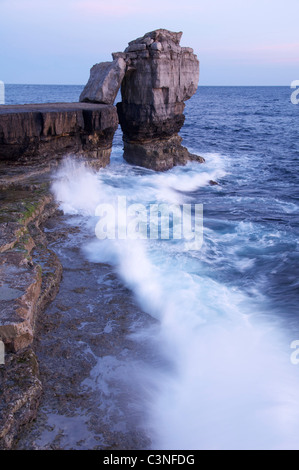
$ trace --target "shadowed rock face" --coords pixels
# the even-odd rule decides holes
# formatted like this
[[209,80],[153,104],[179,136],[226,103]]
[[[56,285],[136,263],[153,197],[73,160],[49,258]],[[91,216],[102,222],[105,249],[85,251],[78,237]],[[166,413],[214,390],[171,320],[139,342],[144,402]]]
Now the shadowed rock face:
[[118,125],[118,119],[116,108],[108,105],[84,103],[57,103],[53,104],[15,105],[0,107],[0,162],[28,164],[35,163],[41,164],[52,159],[57,159],[69,153],[88,157],[99,166],[104,166],[109,163],[113,137]]
[[[42,164],[58,159],[67,154],[74,154],[86,157],[95,165],[101,167],[109,163],[113,137],[119,120],[123,131],[124,149],[124,158],[129,162],[157,170],[166,170],[176,165],[186,163],[190,160],[204,161],[201,157],[190,155],[187,149],[180,144],[182,140],[178,133],[184,123],[184,103],[196,92],[199,78],[199,61],[191,48],[179,46],[182,34],[161,29],[146,33],[143,37],[130,42],[125,52],[113,53],[113,61],[97,64],[91,69],[90,78],[80,97],[80,103],[65,103],[5,106],[0,106],[0,164]],[[113,104],[121,85],[122,102],[117,104],[117,111]]]
[[181,146],[181,139],[178,134],[184,122],[185,117],[183,113],[185,106],[184,102],[196,92],[199,78],[199,61],[191,48],[182,47],[179,45],[182,34],[161,29],[148,33],[143,37],[130,42],[124,53],[113,53],[114,60],[123,58],[128,66],[121,86],[122,102],[117,104],[119,118],[124,136],[124,156],[127,161],[157,170],[166,170],[178,164],[183,164],[190,160],[188,150]]

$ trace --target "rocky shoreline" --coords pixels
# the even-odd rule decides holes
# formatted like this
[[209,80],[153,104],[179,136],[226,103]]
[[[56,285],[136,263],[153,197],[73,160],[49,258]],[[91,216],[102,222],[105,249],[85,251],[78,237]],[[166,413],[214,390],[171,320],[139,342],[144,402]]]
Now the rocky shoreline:
[[[91,370],[95,357],[106,356],[113,346],[117,361],[122,361],[122,354],[139,349],[126,338],[130,328],[129,323],[136,317],[146,325],[154,322],[135,305],[129,292],[119,284],[111,268],[100,267],[107,277],[112,276],[108,284],[101,287],[101,301],[105,301],[108,291],[112,299],[112,305],[108,302],[101,314],[91,317],[97,331],[102,328],[108,339],[102,343],[103,335],[95,340],[93,331],[84,328],[92,358],[78,360],[77,366],[66,361],[66,380],[60,383],[56,366],[51,365],[54,357],[58,360],[63,351],[67,360],[72,353],[63,350],[69,332],[84,321],[84,314],[79,312],[77,320],[74,315],[63,330],[58,328],[60,320],[49,322],[56,331],[50,346],[46,338],[42,340],[43,348],[39,349],[39,334],[48,329],[46,315],[41,315],[57,294],[61,285],[63,263],[49,245],[52,240],[44,231],[44,225],[58,215],[57,206],[50,191],[51,173],[63,157],[70,154],[84,159],[91,167],[101,168],[109,164],[114,134],[120,122],[123,133],[124,157],[128,162],[159,171],[163,171],[192,160],[203,162],[203,158],[191,154],[182,144],[182,139],[178,134],[184,122],[184,102],[196,92],[199,78],[199,62],[192,49],[179,46],[182,34],[159,29],[131,42],[124,52],[114,53],[112,62],[96,64],[91,70],[90,78],[78,103],[65,103],[0,106],[0,302],[0,339],[5,345],[5,364],[0,366],[0,449],[12,449],[24,426],[36,418],[43,390],[47,402],[51,403],[58,387],[62,399],[53,404],[52,412],[60,409],[60,414],[75,413],[75,403],[84,408],[80,379]],[[112,431],[113,424],[105,424],[104,414],[100,424],[95,417],[102,404],[93,398],[92,413],[90,426],[93,430],[83,446],[91,446],[89,439],[91,434],[94,448],[122,449],[143,448],[149,445],[148,437],[137,431],[139,416],[130,425],[130,438],[127,434],[125,421],[122,428]],[[76,290],[71,294],[66,289],[70,304],[66,309],[76,309]],[[113,342],[109,336],[110,327],[98,323],[104,320],[108,326],[112,317],[116,328]],[[61,439],[56,435],[50,448],[64,448]],[[121,86],[122,100],[117,107],[112,104]],[[90,285],[95,284],[90,296],[96,296],[98,286],[91,276]],[[37,446],[31,441],[31,447],[44,448],[43,444]],[[64,268],[70,269],[66,258]],[[41,377],[39,369],[41,363],[43,372]],[[64,234],[60,231],[59,236],[63,240]]]
[[33,345],[36,338],[36,323],[47,305],[54,299],[59,289],[62,273],[62,266],[56,254],[48,248],[48,241],[43,229],[43,224],[57,212],[57,206],[50,191],[51,174],[65,155],[71,154],[88,160],[88,165],[99,168],[109,164],[113,137],[118,125],[118,118],[116,108],[108,105],[77,103],[57,103],[49,104],[0,106],[0,236],[0,339],[5,345],[5,364],[0,366],[0,449],[11,449],[21,429],[35,418],[43,389],[39,373],[39,365]]
[[[142,395],[139,389],[138,380],[134,380],[132,364],[143,360],[147,363],[153,360],[153,355],[146,344],[135,341],[130,337],[135,327],[136,332],[156,323],[137,306],[132,294],[121,282],[111,266],[89,262],[82,253],[81,245],[93,239],[93,235],[80,224],[77,219],[57,213],[49,219],[45,226],[49,247],[58,254],[63,268],[63,275],[58,294],[38,319],[33,347],[39,364],[40,378],[43,388],[36,417],[32,423],[24,428],[13,445],[14,449],[54,450],[59,449],[139,449],[150,448],[150,439],[146,431],[141,425],[145,412],[145,406],[140,406],[139,400]],[[157,360],[155,351],[154,360]]]
[[107,165],[110,158],[113,137],[118,125],[118,118],[116,108],[110,105],[83,103],[54,103],[50,104],[16,105],[0,105],[0,163],[5,163],[11,165],[45,164],[54,161],[69,153],[73,155],[83,156],[99,167]]
[[[139,344],[130,339],[134,322],[142,329],[155,324],[155,320],[140,310],[129,291],[122,284],[110,265],[88,263],[80,253],[80,236],[90,238],[89,234],[80,233],[80,227],[68,224],[69,219],[59,211],[50,193],[51,172],[34,178],[29,177],[23,185],[15,184],[1,190],[1,262],[0,269],[1,295],[0,334],[6,344],[5,365],[0,366],[0,449],[133,449],[150,448],[150,439],[140,427],[141,417],[137,412],[132,420],[132,410],[127,411],[133,396],[137,393],[137,384],[125,385],[123,394],[119,397],[118,391],[120,376],[111,377],[111,371],[104,370],[102,380],[112,389],[110,398],[97,387],[85,387],[84,382],[93,381],[93,369],[97,370],[97,361],[109,359],[118,363],[120,368],[125,368],[128,361],[143,359],[148,362],[152,360],[146,344]],[[12,225],[15,216],[18,207],[18,226]],[[111,403],[114,399],[116,409],[111,412]]]
[[6,346],[5,365],[0,365],[1,400],[0,409],[0,448],[9,449],[19,431],[20,427],[34,419],[42,391],[37,360],[32,345],[37,317],[55,296],[59,288],[62,272],[62,267],[55,253],[48,249],[46,239],[42,229],[44,222],[56,212],[57,208],[49,191],[49,184],[43,180],[41,183],[29,179],[23,185],[15,184],[1,189],[0,230],[0,298],[1,302],[0,323],[0,337]]

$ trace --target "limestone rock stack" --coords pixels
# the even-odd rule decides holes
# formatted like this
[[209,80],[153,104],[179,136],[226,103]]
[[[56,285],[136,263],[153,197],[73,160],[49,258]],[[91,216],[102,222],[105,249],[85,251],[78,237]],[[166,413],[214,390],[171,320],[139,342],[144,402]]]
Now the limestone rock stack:
[[124,147],[124,157],[129,162],[157,170],[166,170],[178,164],[185,164],[188,160],[196,157],[189,154],[188,150],[180,144],[182,140],[178,134],[185,120],[184,112],[185,102],[196,92],[199,78],[199,61],[191,48],[181,47],[180,42],[182,34],[159,29],[129,43],[124,53],[113,54],[114,59],[124,58],[127,65],[127,70],[121,85],[122,102],[117,104],[120,123],[123,131]]
[[124,147],[124,158],[129,162],[156,170],[166,170],[178,164],[184,164],[191,159],[202,161],[201,157],[189,154],[188,150],[181,145],[182,140],[178,133],[183,125],[185,118],[184,114],[185,102],[194,95],[197,89],[199,77],[199,61],[191,48],[179,46],[182,34],[163,29],[159,29],[148,33],[142,37],[130,42],[124,52],[112,53],[113,61],[95,65],[92,69],[89,81],[81,95],[80,100],[96,103],[112,104],[121,84],[122,101],[117,106],[119,119],[123,133]]

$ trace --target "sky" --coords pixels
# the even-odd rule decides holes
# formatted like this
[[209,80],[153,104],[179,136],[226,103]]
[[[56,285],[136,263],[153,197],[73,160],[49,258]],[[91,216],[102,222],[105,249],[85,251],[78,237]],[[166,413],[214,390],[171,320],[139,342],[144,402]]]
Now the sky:
[[192,47],[200,60],[200,85],[232,85],[279,85],[290,86],[292,81],[299,79],[299,0],[112,0],[0,0],[0,79],[6,83],[23,84],[85,84],[89,76],[89,70],[95,63],[112,60],[111,53],[124,50],[128,42],[150,31],[160,28],[184,32],[180,45]]

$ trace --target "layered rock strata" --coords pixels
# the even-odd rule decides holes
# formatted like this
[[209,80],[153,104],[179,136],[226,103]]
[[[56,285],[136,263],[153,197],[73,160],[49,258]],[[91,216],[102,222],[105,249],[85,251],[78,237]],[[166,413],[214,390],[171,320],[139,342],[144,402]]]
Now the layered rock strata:
[[48,191],[48,184],[27,184],[20,186],[16,185],[1,189],[0,228],[0,340],[5,346],[5,364],[0,364],[0,449],[7,449],[11,448],[20,428],[35,418],[38,405],[42,390],[37,359],[32,346],[35,334],[36,320],[49,301],[53,300],[58,290],[62,274],[62,266],[54,252],[48,248],[46,238],[42,228],[43,223],[56,211],[57,207]]
[[42,164],[49,160],[59,158],[67,154],[80,155],[95,161],[99,167],[107,165],[110,158],[113,137],[118,125],[118,118],[116,108],[110,105],[83,103],[56,103],[54,104],[43,104],[0,106],[0,162],[30,164],[35,163]]
[[194,95],[197,89],[199,77],[199,61],[191,48],[179,46],[182,34],[163,29],[159,29],[146,34],[141,38],[131,41],[125,51],[112,54],[113,61],[97,64],[92,67],[89,80],[80,97],[80,101],[84,102],[103,103],[113,104],[118,91],[121,85],[122,102],[116,104],[123,134],[124,148],[124,158],[129,162],[156,170],[166,170],[180,164],[186,164],[190,159],[204,162],[202,158],[191,154],[181,145],[182,139],[178,134],[184,123],[185,118],[184,114],[185,102]]
[[[185,118],[183,113],[186,101],[196,92],[199,78],[199,61],[191,48],[179,46],[182,33],[175,33],[163,29],[159,29],[129,43],[124,53],[113,53],[113,59],[125,59],[127,66],[126,72],[121,86],[122,102],[117,104],[120,123],[123,131],[124,149],[124,157],[127,161],[156,170],[166,170],[178,164],[184,164],[191,158],[196,160],[196,156],[191,156],[186,148],[181,145],[182,140],[178,133],[183,125]],[[203,161],[199,156],[197,161]]]

